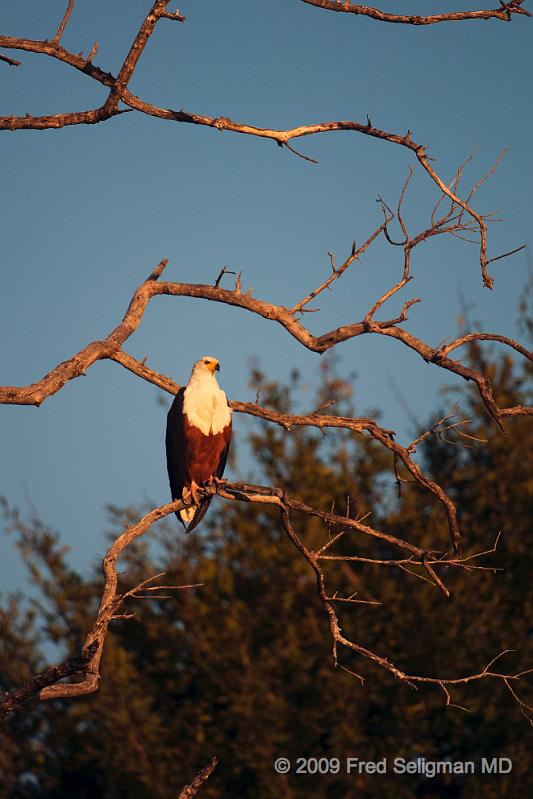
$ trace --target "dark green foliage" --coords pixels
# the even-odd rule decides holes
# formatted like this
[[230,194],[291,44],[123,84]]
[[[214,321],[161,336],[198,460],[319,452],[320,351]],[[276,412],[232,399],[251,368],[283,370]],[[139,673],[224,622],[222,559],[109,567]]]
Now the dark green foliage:
[[[221,762],[199,796],[247,799],[387,797],[489,797],[526,796],[530,728],[508,690],[500,681],[483,680],[453,691],[453,700],[470,711],[445,707],[445,697],[437,686],[410,689],[368,662],[341,651],[341,663],[365,677],[364,685],[345,671],[333,669],[329,633],[312,571],[284,535],[273,509],[219,501],[210,524],[186,539],[173,520],[148,533],[155,546],[142,541],[128,552],[121,578],[124,588],[165,569],[165,583],[205,583],[203,588],[178,592],[171,600],[131,602],[138,620],[114,621],[106,642],[100,691],[88,698],[30,705],[12,716],[3,733],[0,750],[1,798],[162,799],[173,797],[215,753]],[[383,602],[382,607],[352,606],[341,614],[344,633],[414,674],[448,677],[477,673],[502,649],[518,649],[500,660],[502,670],[517,671],[533,664],[532,632],[533,602],[527,522],[531,516],[533,437],[528,419],[512,419],[505,438],[485,416],[474,393],[465,411],[472,421],[468,432],[487,444],[463,438],[473,449],[462,449],[431,438],[424,447],[425,468],[458,502],[468,553],[491,548],[499,529],[503,534],[497,553],[482,561],[504,572],[448,570],[441,573],[453,593],[449,601],[433,586],[394,568],[333,563],[327,569],[329,589]],[[290,436],[272,426],[255,426],[249,437],[260,479],[285,488],[316,508],[344,512],[349,495],[351,516],[372,512],[372,523],[428,547],[449,547],[443,510],[418,487],[404,484],[402,500],[395,499],[390,455],[362,435],[294,429]],[[8,690],[43,666],[38,647],[52,641],[65,656],[77,650],[94,614],[100,591],[99,569],[88,580],[68,569],[58,540],[37,519],[27,525],[8,511],[9,522],[42,596],[39,606],[29,606],[14,596],[0,612],[0,686]],[[372,760],[397,757],[480,761],[480,757],[511,756],[515,767],[510,775],[437,778],[387,776],[276,776],[272,761],[279,757],[356,757]],[[488,363],[501,405],[524,400],[524,378],[509,359]],[[335,551],[387,558],[398,554],[350,532]],[[328,368],[317,404],[334,397],[339,414],[348,412],[346,386]],[[327,533],[317,519],[295,518],[295,528],[309,547],[327,541]],[[298,378],[289,389],[267,385],[261,400],[288,411]],[[113,525],[119,532],[129,511],[112,510]],[[522,682],[514,686],[531,704],[533,692]]]

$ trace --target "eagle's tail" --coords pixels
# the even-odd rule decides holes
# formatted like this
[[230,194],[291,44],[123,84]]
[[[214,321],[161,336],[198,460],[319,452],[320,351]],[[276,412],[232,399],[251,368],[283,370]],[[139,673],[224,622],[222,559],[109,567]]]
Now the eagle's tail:
[[212,497],[201,501],[199,505],[188,506],[188,507],[180,511],[180,519],[186,528],[186,532],[189,533],[198,525],[205,515],[211,503]]
[[197,510],[198,510],[198,506],[194,505],[190,505],[185,507],[179,511],[178,511],[180,519],[185,526],[189,525],[194,517]]

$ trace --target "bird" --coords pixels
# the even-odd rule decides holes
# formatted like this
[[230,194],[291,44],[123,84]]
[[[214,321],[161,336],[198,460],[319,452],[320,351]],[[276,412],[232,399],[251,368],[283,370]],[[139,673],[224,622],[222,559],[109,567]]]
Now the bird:
[[216,374],[220,369],[219,361],[211,356],[204,356],[194,363],[188,384],[178,390],[168,414],[165,439],[168,474],[172,500],[185,500],[187,506],[175,513],[188,533],[192,531],[203,518],[213,497],[200,498],[197,493],[199,488],[212,484],[216,478],[220,479],[223,474],[229,450],[232,431],[231,409],[225,393],[218,384]]

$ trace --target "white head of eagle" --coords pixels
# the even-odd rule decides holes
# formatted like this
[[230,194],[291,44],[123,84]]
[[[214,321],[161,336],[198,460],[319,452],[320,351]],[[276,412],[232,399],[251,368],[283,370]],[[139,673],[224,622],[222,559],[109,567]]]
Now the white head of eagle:
[[220,371],[219,361],[211,356],[204,356],[195,363],[187,386],[180,388],[176,395],[167,417],[166,440],[167,467],[173,500],[183,499],[189,504],[176,514],[189,532],[198,524],[206,513],[212,498],[199,499],[197,489],[212,483],[214,477],[221,478],[225,467],[231,438],[231,412],[225,392],[218,385],[216,373]]

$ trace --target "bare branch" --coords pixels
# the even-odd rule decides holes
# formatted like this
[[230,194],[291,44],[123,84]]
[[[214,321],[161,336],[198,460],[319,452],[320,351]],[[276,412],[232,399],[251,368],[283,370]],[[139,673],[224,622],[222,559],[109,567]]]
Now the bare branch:
[[[353,558],[373,563],[385,563],[405,568],[405,564],[421,565],[426,570],[433,583],[446,593],[449,593],[434,568],[438,566],[472,567],[465,562],[486,553],[453,560],[432,558],[425,550],[407,541],[367,526],[358,521],[310,507],[278,488],[222,481],[216,481],[214,485],[199,490],[205,497],[216,494],[233,501],[273,504],[279,508],[283,527],[292,542],[308,562],[316,574],[318,592],[327,615],[333,644],[333,658],[337,664],[339,645],[363,656],[412,687],[419,683],[435,684],[441,687],[462,684],[485,678],[503,680],[524,712],[529,712],[529,708],[510,687],[511,681],[516,681],[533,671],[528,669],[515,673],[494,672],[491,668],[497,658],[490,662],[482,672],[464,677],[451,678],[427,677],[407,674],[386,658],[344,637],[333,607],[333,602],[379,604],[370,600],[355,600],[353,594],[349,597],[329,596],[326,590],[324,574],[319,565],[320,560],[337,558],[323,554],[325,547],[315,552],[305,546],[294,530],[290,517],[292,511],[322,519],[329,528],[332,524],[356,530],[360,533],[383,541],[412,554],[406,559],[393,561]],[[109,548],[103,560],[104,588],[96,620],[84,643],[83,662],[77,658],[46,671],[45,687],[41,688],[43,676],[39,675],[6,697],[1,705],[7,714],[38,693],[40,700],[79,696],[93,692],[98,689],[100,660],[109,624],[114,618],[129,618],[131,614],[116,614],[123,602],[130,597],[150,598],[137,593],[163,574],[152,576],[124,594],[118,594],[117,560],[127,546],[150,529],[154,522],[185,506],[183,501],[174,501],[149,512],[135,524],[125,529]],[[56,681],[67,675],[79,671],[83,666],[84,676],[82,682],[65,684]],[[159,590],[168,586],[152,586],[153,590]],[[57,679],[50,685],[50,677]],[[351,559],[340,555],[338,559]]]
[[215,281],[214,286],[216,289],[220,284],[220,282],[222,278],[225,274],[230,274],[235,275],[235,271],[233,271],[229,270],[227,266],[224,266],[218,275]]
[[307,156],[299,151],[293,146],[292,146],[287,142],[283,142],[279,141],[278,145],[283,148],[284,147],[294,154],[303,159],[314,164],[319,164],[318,160],[311,157]]
[[68,4],[65,12],[53,41],[56,44],[58,44],[62,36],[67,25],[71,15],[74,8],[74,4],[75,0],[68,0]]
[[[60,45],[61,26],[53,42],[31,40],[0,35],[0,47],[39,53],[55,58],[77,69],[110,89],[109,96],[101,108],[89,111],[37,117],[31,115],[0,117],[0,129],[12,130],[57,128],[75,124],[92,124],[106,120],[120,112],[118,103],[122,102],[132,110],[176,122],[207,126],[273,140],[281,147],[285,147],[307,160],[314,160],[298,152],[289,142],[296,138],[332,131],[352,131],[407,148],[414,154],[422,167],[442,192],[446,196],[475,222],[480,238],[480,263],[484,284],[491,289],[494,281],[487,271],[487,230],[484,218],[469,205],[469,200],[463,201],[443,181],[432,166],[425,147],[413,141],[410,131],[403,135],[391,133],[374,127],[368,117],[366,124],[353,121],[335,121],[300,126],[283,130],[259,127],[245,123],[234,122],[227,117],[211,117],[158,107],[135,96],[127,88],[142,53],[160,18],[182,19],[179,15],[167,13],[165,0],[156,0],[144,20],[116,77],[94,66],[92,62],[95,52],[94,47],[87,59],[68,51]],[[513,0],[514,13],[527,13],[519,8],[521,0]],[[69,15],[70,2],[64,20],[65,25]],[[344,10],[333,3],[335,10]],[[510,12],[500,9],[499,14]]]
[[12,59],[0,53],[0,61],[1,61],[10,65],[11,66],[20,66],[22,62],[18,61],[19,60]]
[[[469,158],[457,168],[452,181],[445,182],[434,168],[426,147],[413,141],[411,131],[400,134],[377,129],[370,121],[330,121],[279,130],[234,121],[224,116],[212,117],[156,106],[134,95],[128,88],[145,48],[160,19],[183,22],[181,13],[167,11],[168,0],[155,0],[142,23],[116,76],[92,64],[99,47],[94,43],[87,57],[67,51],[60,43],[76,2],[70,0],[52,42],[0,36],[0,47],[45,55],[78,70],[108,90],[105,102],[96,109],[46,116],[0,116],[0,130],[47,129],[80,124],[95,124],[131,110],[177,123],[200,125],[270,140],[301,158],[317,164],[316,160],[299,152],[292,143],[295,139],[327,132],[352,131],[409,150],[440,191],[429,226],[411,238],[405,218],[404,205],[413,170],[409,169],[395,212],[378,196],[384,220],[359,248],[355,243],[339,268],[330,252],[331,275],[290,308],[252,297],[252,289],[241,293],[241,272],[236,276],[234,290],[220,288],[224,274],[236,274],[224,266],[212,285],[160,281],[168,260],[162,260],[136,290],[120,323],[104,339],[94,341],[30,386],[0,386],[0,403],[37,406],[62,389],[67,382],[82,375],[98,360],[113,360],[141,378],[174,395],[179,387],[173,380],[127,354],[122,347],[139,326],[149,302],[156,296],[190,297],[230,305],[279,324],[305,348],[320,354],[351,338],[372,333],[394,338],[427,362],[475,383],[488,414],[501,426],[505,417],[533,414],[533,407],[497,407],[489,378],[484,373],[448,356],[455,350],[474,341],[496,341],[533,361],[533,354],[511,338],[493,333],[469,333],[434,348],[401,327],[417,298],[406,300],[398,317],[382,320],[375,318],[384,305],[411,281],[411,253],[419,244],[437,235],[448,234],[479,244],[479,256],[484,286],[493,287],[488,265],[522,250],[525,245],[488,259],[487,255],[487,224],[496,221],[494,213],[480,214],[471,205],[472,197],[498,167],[502,156],[462,199],[458,194]],[[447,705],[469,710],[452,702],[451,687],[483,679],[502,681],[526,717],[533,722],[533,708],[520,698],[515,687],[519,680],[533,673],[533,668],[509,674],[494,668],[497,661],[511,651],[505,649],[476,674],[450,678],[411,675],[385,657],[344,636],[334,605],[382,605],[378,599],[359,599],[357,592],[344,597],[328,591],[321,561],[343,561],[397,568],[451,596],[445,581],[453,569],[497,571],[497,567],[481,565],[478,558],[496,552],[499,536],[492,548],[463,557],[456,506],[444,488],[424,474],[412,457],[420,443],[433,434],[442,437],[444,432],[454,430],[463,437],[480,440],[459,429],[467,420],[451,422],[452,414],[447,414],[405,448],[396,441],[394,431],[382,428],[371,418],[353,418],[322,414],[331,401],[309,414],[285,414],[259,406],[259,390],[256,403],[230,402],[233,409],[289,430],[295,426],[343,429],[371,437],[391,453],[399,492],[404,481],[430,492],[445,513],[454,555],[421,547],[415,542],[363,523],[368,515],[352,519],[348,497],[345,516],[310,506],[280,488],[217,480],[199,490],[200,497],[218,495],[227,501],[272,505],[278,508],[284,532],[315,573],[318,593],[328,620],[334,664],[363,681],[361,677],[340,662],[340,652],[345,650],[362,656],[412,688],[425,683],[441,688]],[[200,587],[204,584],[168,585],[159,582],[161,572],[120,593],[117,562],[127,546],[150,530],[155,522],[185,507],[184,501],[173,501],[150,511],[118,536],[103,558],[104,585],[97,616],[79,654],[45,670],[0,699],[0,719],[28,701],[81,696],[98,690],[103,649],[111,621],[136,618],[124,605],[131,600],[168,600],[176,591]],[[308,306],[361,258],[382,233],[391,245],[403,247],[403,268],[395,283],[376,299],[362,319],[314,336],[296,316],[319,311]],[[421,26],[447,21],[487,19],[510,21],[515,14],[530,16],[522,0],[500,1],[499,9],[418,16],[391,14],[344,0],[302,0],[307,4],[327,10],[366,16],[380,21]],[[394,559],[335,553],[334,546],[350,533],[395,549],[400,554]],[[293,528],[293,513],[320,520],[329,538],[318,550],[309,549]],[[215,756],[179,794],[179,799],[192,799],[219,762]],[[396,243],[387,227],[396,218],[404,239]],[[0,60],[14,67],[21,63],[0,53]],[[80,682],[61,682],[77,674],[81,675]]]
[[357,599],[350,597],[345,598],[341,597],[334,596],[332,597],[328,597],[328,602],[335,602],[357,604],[364,604],[368,605],[381,606],[382,604],[381,602],[373,600],[369,600]]
[[509,256],[521,251],[528,246],[524,244],[514,249],[504,253],[498,256],[490,258],[486,263],[489,264]]
[[360,247],[356,249],[354,241],[353,243],[351,253],[339,268],[335,268],[333,255],[330,255],[332,274],[319,286],[308,295],[296,304],[291,310],[291,314],[301,313],[305,306],[326,289],[345,272],[354,261],[359,259],[368,249],[375,240],[386,228],[386,226],[392,217],[386,217],[385,221],[382,223]]
[[455,405],[451,412],[447,414],[434,423],[430,429],[424,432],[411,442],[407,448],[408,453],[414,453],[419,444],[431,435],[442,429],[441,426],[456,415]]
[[0,118],[0,129],[4,129],[13,131],[21,129],[33,129],[37,130],[54,129],[59,129],[69,125],[86,124],[96,124],[121,114],[127,113],[132,109],[126,109],[110,108],[105,105],[94,109],[85,111],[61,114],[33,117],[29,115],[22,117],[17,117],[13,116]]
[[475,341],[493,341],[501,343],[514,349],[529,360],[533,360],[533,352],[528,350],[517,342],[510,338],[505,336],[480,332],[466,334],[456,339],[438,350],[439,355],[447,355],[454,350],[468,343]]
[[184,19],[177,15],[177,16],[166,11],[169,0],[156,0],[143,22],[136,36],[117,76],[106,104],[112,107],[117,107],[138,63],[144,49],[159,19],[163,17],[181,21]]
[[[416,688],[418,684],[436,685],[443,689],[447,698],[447,705],[451,703],[449,686],[464,685],[481,679],[495,679],[504,682],[525,716],[531,721],[533,717],[533,708],[522,700],[511,686],[511,681],[517,682],[523,677],[533,672],[533,668],[511,674],[491,671],[490,667],[500,655],[492,660],[481,672],[463,677],[452,678],[427,677],[408,674],[388,659],[366,648],[342,635],[341,628],[331,600],[327,594],[325,586],[325,576],[319,565],[316,553],[306,548],[296,533],[290,520],[289,506],[283,499],[280,503],[281,522],[289,538],[307,561],[315,573],[317,581],[317,590],[327,616],[332,641],[334,665],[339,665],[351,674],[339,661],[339,645],[364,657],[386,670],[399,680],[412,688]],[[359,680],[361,675],[354,674]]]
[[87,58],[87,63],[91,63],[98,52],[99,46],[97,42],[95,42],[92,47]]
[[[126,547],[149,530],[156,521],[184,507],[184,501],[175,501],[154,509],[144,516],[135,525],[126,528],[108,549],[102,563],[104,578],[104,588],[97,617],[93,627],[85,640],[84,651],[90,650],[92,654],[86,665],[84,678],[81,682],[66,684],[61,683],[49,684],[38,693],[41,700],[48,699],[79,696],[94,692],[98,689],[100,661],[109,624],[125,600],[130,597],[140,598],[138,592],[159,575],[150,578],[124,594],[118,594],[118,577],[116,565],[118,559]],[[169,588],[165,586],[155,586],[156,589]],[[187,586],[175,586],[182,589]]]
[[438,23],[480,19],[484,20],[493,19],[509,22],[514,14],[519,14],[527,16],[531,16],[530,12],[522,8],[523,0],[511,0],[505,3],[501,3],[497,9],[477,10],[444,13],[425,16],[388,13],[375,8],[353,3],[348,0],[303,0],[304,3],[326,10],[368,17],[375,20],[383,22],[424,26]]
[[35,676],[21,687],[3,695],[0,700],[0,719],[2,719],[21,706],[32,699],[34,695],[46,687],[56,683],[60,680],[80,672],[84,672],[95,653],[97,648],[97,642],[93,642],[90,646],[84,648],[81,654],[72,657],[58,665],[49,667]]
[[178,797],[178,799],[193,799],[204,782],[208,779],[215,769],[218,764],[218,760],[216,756],[211,759],[211,760],[196,776],[191,783],[183,788]]
[[[223,289],[216,285],[161,282],[159,278],[167,263],[165,259],[136,290],[121,323],[104,339],[94,341],[67,360],[59,364],[40,380],[27,386],[0,386],[0,403],[9,404],[40,405],[48,397],[56,393],[69,381],[80,376],[98,360],[109,359],[117,361],[134,373],[170,392],[175,392],[176,384],[165,376],[157,373],[123,352],[122,346],[138,327],[147,305],[153,297],[161,295],[190,297],[223,303],[246,310],[281,325],[294,338],[311,351],[322,353],[347,340],[369,333],[384,335],[394,338],[415,352],[427,362],[436,365],[475,383],[489,414],[501,425],[501,419],[512,416],[533,414],[533,409],[523,406],[499,409],[495,404],[489,379],[483,374],[448,357],[449,353],[469,341],[481,340],[497,341],[514,349],[526,358],[533,359],[533,354],[512,339],[497,334],[479,333],[463,336],[442,347],[433,348],[399,326],[407,317],[408,308],[419,299],[406,302],[399,317],[384,321],[374,321],[372,317],[378,308],[409,279],[407,261],[404,265],[404,273],[399,283],[381,297],[362,321],[341,326],[316,337],[295,317],[294,310],[255,298],[248,292],[242,295],[239,276],[234,290]],[[353,251],[336,273],[346,269],[360,252],[384,229],[381,225],[360,249]],[[334,274],[298,305],[304,304],[334,278]],[[423,238],[419,235],[405,246],[407,254]]]

